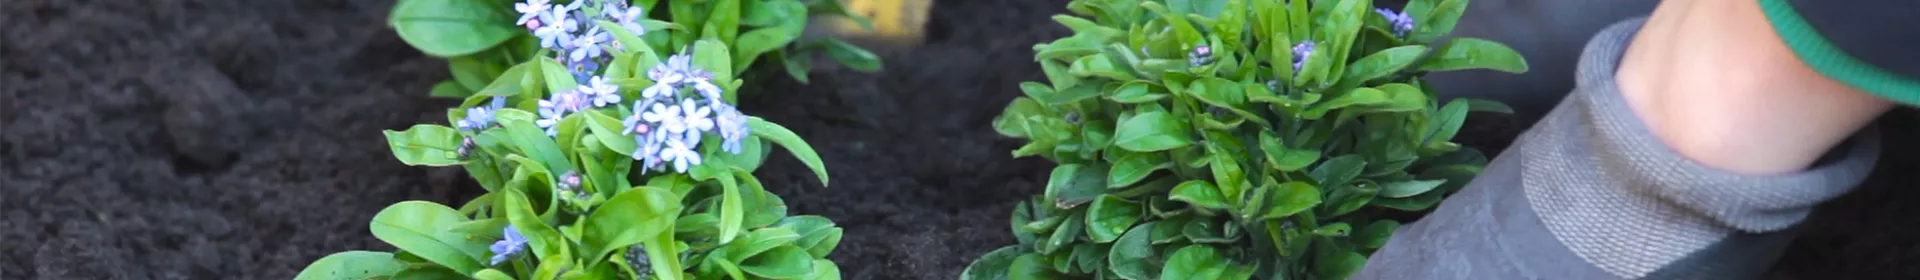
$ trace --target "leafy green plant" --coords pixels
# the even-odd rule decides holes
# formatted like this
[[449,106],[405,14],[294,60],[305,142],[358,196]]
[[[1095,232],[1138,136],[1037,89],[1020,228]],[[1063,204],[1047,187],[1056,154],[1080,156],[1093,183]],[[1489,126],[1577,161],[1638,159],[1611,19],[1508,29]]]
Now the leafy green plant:
[[[848,13],[837,0],[717,0],[691,1],[635,0],[562,0],[517,2],[513,0],[401,0],[392,10],[388,23],[405,42],[428,55],[447,59],[452,77],[437,84],[430,91],[434,97],[464,98],[483,93],[491,80],[506,74],[510,67],[534,57],[543,47],[542,40],[547,38],[528,31],[542,25],[541,16],[515,9],[522,7],[542,7],[551,4],[575,7],[570,11],[581,16],[604,13],[609,19],[616,19],[656,53],[672,53],[670,46],[687,46],[700,39],[714,39],[729,47],[731,75],[742,75],[759,61],[768,60],[781,67],[793,78],[806,83],[812,53],[822,52],[839,63],[860,71],[879,71],[881,63],[875,54],[839,39],[830,38],[811,40],[801,38],[810,17],[819,15],[848,17],[865,26],[870,26],[867,20]],[[584,67],[602,67],[611,62],[601,59],[582,62]],[[594,26],[588,23],[570,33],[579,33]],[[575,40],[578,36],[567,36],[566,41]]]
[[[838,267],[827,258],[841,240],[842,229],[820,216],[789,216],[782,198],[769,192],[752,174],[777,145],[788,150],[827,184],[828,175],[822,160],[802,138],[780,125],[744,114],[732,105],[742,80],[734,77],[746,56],[735,55],[749,39],[712,30],[733,28],[732,20],[668,23],[644,19],[638,9],[652,6],[654,1],[641,1],[637,7],[614,1],[555,4],[534,0],[512,4],[522,18],[471,17],[476,24],[498,20],[528,27],[537,48],[523,56],[501,56],[518,61],[495,74],[473,76],[481,86],[448,113],[451,126],[422,124],[384,134],[396,159],[409,166],[462,167],[488,192],[456,208],[427,201],[407,201],[392,205],[374,216],[369,228],[375,237],[395,247],[397,251],[349,251],[326,256],[309,265],[295,279],[723,279],[840,279]],[[477,42],[500,36],[483,29],[451,29],[412,35],[408,41],[429,52],[454,53],[491,48]],[[505,2],[404,0],[398,9],[455,8],[485,9]],[[699,37],[679,38],[674,26],[704,26]],[[799,5],[792,1],[750,1],[764,5]],[[444,17],[441,24],[462,24],[461,17]],[[700,4],[722,6],[735,1],[715,0]],[[675,11],[695,8],[673,0]]]
[[1344,279],[1356,271],[1399,225],[1394,213],[1426,210],[1466,184],[1488,160],[1478,152],[1451,142],[1469,111],[1510,111],[1499,103],[1464,99],[1440,102],[1420,78],[1427,72],[1473,69],[1525,72],[1526,62],[1503,44],[1471,38],[1438,39],[1452,30],[1468,0],[1413,0],[1402,12],[1372,8],[1369,0],[1170,0],[1166,1],[1074,0],[1067,7],[1081,17],[1060,15],[1053,18],[1075,34],[1035,46],[1036,58],[1050,83],[1028,82],[1019,85],[1027,96],[1016,98],[992,124],[999,133],[1028,140],[1013,156],[1040,156],[1058,163],[1043,193],[1017,205],[1010,225],[1019,243],[982,255],[963,272],[962,279]]

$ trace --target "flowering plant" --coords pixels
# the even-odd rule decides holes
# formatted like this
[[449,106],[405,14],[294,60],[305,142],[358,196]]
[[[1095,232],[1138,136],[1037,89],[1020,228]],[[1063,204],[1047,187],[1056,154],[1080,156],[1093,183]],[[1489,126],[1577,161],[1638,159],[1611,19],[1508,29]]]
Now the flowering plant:
[[[619,1],[583,0],[567,4],[528,0],[513,4],[524,30],[539,40],[527,59],[507,68],[448,114],[451,126],[423,124],[384,133],[396,158],[411,166],[461,166],[488,192],[457,208],[426,201],[405,201],[386,208],[374,217],[369,228],[376,237],[400,249],[394,252],[348,251],[324,257],[307,266],[295,279],[454,278],[506,279],[839,279],[838,267],[825,257],[837,246],[843,230],[820,216],[788,216],[782,198],[767,191],[752,174],[776,145],[785,148],[827,184],[828,176],[820,158],[806,142],[784,127],[741,112],[731,104],[742,81],[734,76],[744,57],[736,55],[747,38],[730,43],[714,33],[695,38],[651,41],[641,35],[662,33],[658,23],[638,18],[638,9],[652,5],[650,0],[631,7]],[[792,1],[750,1],[761,5],[800,4]],[[443,37],[428,42],[457,41],[467,37]],[[411,3],[437,0],[407,0],[399,4],[404,11]],[[725,6],[731,0],[713,0],[703,4]],[[710,21],[706,30],[731,26]]]
[[1044,192],[1014,208],[1011,227],[1019,243],[982,255],[963,272],[961,279],[1345,279],[1400,226],[1392,212],[1425,210],[1467,183],[1487,161],[1480,153],[1451,142],[1469,111],[1507,111],[1503,104],[1465,99],[1440,102],[1420,78],[1427,72],[1472,69],[1524,72],[1525,61],[1505,45],[1476,38],[1439,39],[1450,31],[1464,10],[1467,0],[1414,0],[1401,11],[1372,8],[1369,0],[1299,0],[1285,1],[1195,0],[1177,1],[1075,0],[1067,8],[1089,18],[1061,15],[1053,18],[1075,34],[1035,46],[1036,56],[1050,83],[1028,82],[1020,85],[1026,96],[1015,99],[993,123],[998,133],[1029,140],[1013,156],[1040,156],[1058,163]]
[[[728,76],[741,75],[764,56],[782,66],[787,74],[800,81],[807,82],[808,55],[817,52],[859,71],[877,71],[881,66],[877,56],[848,42],[830,38],[802,42],[801,38],[811,15],[843,16],[871,29],[868,20],[852,15],[837,1],[755,0],[668,1],[654,0],[543,0],[519,2],[515,0],[402,0],[394,7],[388,22],[405,42],[426,54],[447,59],[452,77],[435,85],[430,92],[435,97],[466,98],[475,95],[499,95],[501,88],[490,87],[489,81],[515,74],[510,67],[531,58],[541,50],[562,50],[563,65],[589,71],[610,66],[604,48],[626,49],[629,45],[649,47],[653,53],[671,53],[673,46],[689,46],[696,40],[713,39],[728,47],[730,62]],[[636,39],[633,44],[617,39],[612,30],[596,22],[604,20],[626,29]],[[603,45],[599,48],[576,48],[575,45]]]

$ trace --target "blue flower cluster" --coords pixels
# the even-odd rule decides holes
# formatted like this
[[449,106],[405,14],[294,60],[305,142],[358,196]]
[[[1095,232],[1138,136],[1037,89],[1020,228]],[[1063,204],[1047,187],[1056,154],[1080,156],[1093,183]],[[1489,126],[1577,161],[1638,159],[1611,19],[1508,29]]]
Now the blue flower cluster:
[[647,168],[664,169],[670,164],[673,170],[684,173],[690,166],[702,163],[701,155],[694,150],[706,132],[714,132],[720,136],[723,152],[741,153],[741,142],[749,132],[746,116],[723,101],[722,89],[711,81],[712,74],[693,65],[691,55],[677,53],[649,70],[646,76],[655,83],[641,91],[641,98],[632,104],[636,113],[623,120],[624,132],[634,138],[638,145],[632,156]]
[[[723,152],[741,153],[741,142],[749,133],[746,116],[723,100],[723,89],[712,81],[712,74],[694,65],[690,54],[677,54],[652,67],[646,74],[652,85],[640,91],[640,97],[632,103],[633,114],[623,120],[625,134],[632,136],[638,145],[632,157],[650,170],[672,170],[683,173],[704,161],[697,149],[705,133],[719,134]],[[547,99],[539,101],[540,119],[535,122],[551,136],[557,135],[559,122],[570,114],[596,108],[616,106],[623,102],[619,86],[596,74],[597,69],[611,60],[608,50],[624,50],[624,46],[593,21],[608,20],[637,35],[645,34],[643,9],[615,0],[581,0],[566,4],[552,4],[547,0],[527,0],[514,6],[521,15],[517,23],[529,29],[539,40],[541,47],[554,51],[556,60],[566,65],[581,84],[577,88],[551,93]]]
[[1414,28],[1414,19],[1403,11],[1399,12],[1384,8],[1379,8],[1375,11],[1386,18],[1389,24],[1393,26],[1394,35],[1405,38]]

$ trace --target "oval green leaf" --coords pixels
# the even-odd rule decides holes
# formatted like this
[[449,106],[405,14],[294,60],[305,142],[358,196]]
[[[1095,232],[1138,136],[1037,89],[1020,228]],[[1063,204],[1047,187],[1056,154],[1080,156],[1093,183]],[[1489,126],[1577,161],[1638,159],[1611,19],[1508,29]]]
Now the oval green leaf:
[[405,42],[429,55],[439,57],[453,57],[467,55],[483,51],[508,40],[517,35],[523,34],[523,30],[512,24],[512,20],[504,16],[508,14],[484,1],[453,0],[406,0],[396,3],[388,22]]
[[1117,127],[1114,144],[1123,149],[1138,152],[1147,152],[1167,150],[1187,146],[1196,141],[1189,124],[1165,112],[1148,112],[1139,114],[1127,119]]
[[462,142],[460,136],[453,128],[444,126],[424,124],[419,124],[402,131],[387,130],[383,132],[387,139],[389,146],[395,157],[404,164],[412,166],[452,166],[461,164],[457,151]]
[[1172,200],[1185,202],[1193,206],[1214,210],[1223,210],[1229,207],[1225,197],[1214,184],[1206,181],[1198,180],[1194,180],[1184,182],[1176,186],[1170,194],[1170,199]]
[[1145,211],[1141,203],[1109,195],[1101,195],[1092,202],[1085,220],[1088,236],[1096,243],[1105,243],[1112,242],[1131,227],[1145,215]]
[[385,277],[391,277],[406,269],[406,264],[396,261],[392,253],[367,251],[345,251],[326,256],[310,264],[294,277],[295,280],[369,279],[379,279]]
[[488,254],[487,244],[482,241],[468,239],[465,235],[456,233],[452,230],[466,220],[453,208],[427,201],[405,201],[390,206],[375,215],[368,227],[375,237],[400,249],[425,259],[452,269],[462,274],[470,274],[484,268],[479,260]]
[[1521,73],[1528,72],[1529,68],[1524,58],[1518,53],[1506,45],[1488,40],[1476,38],[1455,38],[1446,43],[1432,56],[1421,65],[1420,70],[1433,72],[1475,69],[1487,69],[1511,73]]
[[748,125],[752,134],[761,138],[770,140],[786,149],[795,157],[814,172],[823,186],[829,185],[829,176],[822,160],[810,145],[793,132],[784,127],[757,117],[748,116]]

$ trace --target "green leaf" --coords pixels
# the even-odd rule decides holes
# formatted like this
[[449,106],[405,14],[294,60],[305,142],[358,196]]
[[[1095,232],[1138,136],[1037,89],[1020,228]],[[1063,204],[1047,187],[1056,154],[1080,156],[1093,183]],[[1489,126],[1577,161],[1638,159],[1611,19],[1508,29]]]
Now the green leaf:
[[773,226],[790,228],[803,236],[795,244],[805,249],[816,258],[824,259],[832,252],[842,239],[844,229],[837,227],[825,217],[807,215],[784,217]]
[[453,166],[461,163],[457,150],[462,143],[461,136],[451,127],[423,124],[417,124],[404,131],[397,131],[389,130],[383,131],[388,141],[389,146],[395,157],[404,164],[412,166]]
[[1351,237],[1354,243],[1362,248],[1375,249],[1380,248],[1385,245],[1393,233],[1401,224],[1397,221],[1384,219],[1375,221],[1353,233]]
[[464,98],[473,94],[473,93],[466,88],[452,80],[447,80],[435,84],[435,85],[430,91],[430,96],[434,97],[457,98]]
[[1366,262],[1366,257],[1356,252],[1350,251],[1333,253],[1325,258],[1317,259],[1315,269],[1316,276],[1325,277],[1328,279],[1345,279],[1350,277],[1360,269]]
[[[1099,97],[1101,89],[1099,84],[1083,83],[1074,87],[1061,90],[1047,94],[1045,98],[1035,98],[1047,104],[1058,106],[1077,102],[1097,97]],[[1025,83],[1022,88],[1025,89]]]
[[1020,254],[1020,250],[1018,246],[1006,246],[987,253],[972,261],[963,271],[959,277],[960,280],[1003,280],[1008,279],[1008,272],[1013,262]]
[[1151,90],[1152,84],[1141,81],[1133,81],[1125,84],[1115,91],[1109,99],[1121,103],[1144,103],[1157,101],[1165,98],[1169,94],[1153,92]]
[[1379,51],[1361,58],[1348,66],[1343,81],[1356,82],[1362,82],[1386,76],[1399,71],[1416,62],[1429,49],[1425,46],[1419,45],[1407,45]]
[[539,63],[539,67],[543,78],[550,93],[566,92],[570,90],[574,90],[579,84],[574,79],[570,69],[554,60],[546,59],[536,59]]
[[[824,259],[818,259],[813,261],[813,264],[815,268],[813,272],[807,276],[800,279],[805,280],[841,280],[841,273],[839,268],[833,261]],[[821,2],[834,2],[832,1],[818,1]]]
[[484,280],[514,280],[513,277],[500,270],[489,268],[476,273],[471,276],[475,279]]
[[526,237],[534,255],[543,258],[564,257],[570,255],[568,248],[569,243],[562,234],[546,223],[523,192],[518,190],[511,190],[505,192],[502,214],[511,222],[510,226]]
[[788,45],[801,36],[801,31],[782,28],[760,28],[741,34],[733,47],[733,69],[749,69],[751,63],[761,55]]
[[1344,155],[1329,159],[1310,172],[1309,175],[1322,185],[1331,186],[1346,184],[1359,176],[1364,170],[1366,164],[1365,159],[1358,155]]
[[1426,137],[1422,141],[1422,145],[1438,142],[1445,142],[1449,141],[1458,133],[1459,129],[1463,126],[1472,105],[1462,100],[1456,99],[1449,102],[1437,111],[1428,119],[1432,120],[1432,127],[1425,133]]
[[1201,180],[1194,180],[1181,183],[1174,188],[1170,194],[1170,199],[1172,200],[1185,202],[1195,207],[1199,207],[1214,210],[1223,210],[1229,207],[1226,197],[1213,183]]
[[[780,227],[758,228],[745,234],[734,242],[727,243],[723,249],[727,259],[738,262],[767,252],[781,246],[795,246],[794,242],[799,240],[803,237],[792,229]],[[812,258],[810,253],[808,258]]]
[[457,57],[447,58],[450,73],[459,86],[469,91],[481,89],[486,86],[488,81],[494,78],[498,70],[493,70],[487,62],[479,59],[474,56],[461,56]]
[[384,252],[362,251],[345,251],[323,257],[310,264],[294,277],[295,280],[367,279],[380,279],[393,276],[405,269],[406,265],[394,259],[393,253]]
[[1153,279],[1158,277],[1159,270],[1153,269],[1148,260],[1154,252],[1151,241],[1151,233],[1160,222],[1145,222],[1125,232],[1114,244],[1108,253],[1107,264],[1115,276],[1126,279]]
[[1335,222],[1335,223],[1324,225],[1319,228],[1313,230],[1313,233],[1317,235],[1331,237],[1341,237],[1348,236],[1352,230],[1351,225],[1343,222]]
[[[743,225],[745,214],[743,198],[736,178],[729,172],[719,172],[715,177],[721,184],[722,191],[721,204],[719,211],[721,218],[718,242],[722,244],[730,243],[740,231]],[[703,165],[703,167],[716,168],[712,165]]]
[[[716,84],[720,84],[725,88],[731,88],[725,84],[731,84],[735,77],[732,67],[731,55],[725,43],[711,39],[702,39],[694,43],[692,56],[694,66],[714,74],[712,79]],[[730,101],[735,92],[730,91],[725,93]]]
[[1318,205],[1322,202],[1321,192],[1312,185],[1297,181],[1268,186],[1273,189],[1269,194],[1265,212],[1258,219],[1268,219],[1288,217],[1306,210]]
[[1090,238],[1097,243],[1105,243],[1112,242],[1144,216],[1145,212],[1141,203],[1109,195],[1101,195],[1093,201],[1088,210],[1088,214],[1085,221]]
[[385,208],[373,217],[369,228],[375,237],[400,249],[425,259],[452,269],[463,274],[470,274],[484,268],[480,261],[487,253],[487,244],[480,241],[467,239],[464,235],[451,230],[466,220],[455,209],[431,202],[421,201],[404,201]]
[[703,35],[710,38],[717,38],[726,45],[732,45],[739,34],[742,0],[712,0],[705,2],[712,11],[703,26],[708,33]]
[[534,123],[535,117],[533,113],[517,109],[509,108],[495,112],[496,120],[502,124],[515,147],[519,149],[527,157],[537,160],[547,166],[549,174],[564,174],[570,167],[570,162],[560,150],[557,143]]
[[[1500,43],[1478,38],[1454,38],[1446,43],[1420,66],[1420,70],[1433,72],[1476,69],[1487,69],[1511,73],[1521,73],[1528,72],[1529,68],[1524,58],[1518,53],[1509,47]],[[1458,0],[1448,0],[1453,2]]]
[[825,54],[830,58],[841,64],[857,71],[866,72],[875,72],[881,70],[882,63],[879,57],[873,53],[847,42],[838,39],[830,38],[822,41],[825,43]]
[[1119,160],[1115,162],[1108,174],[1107,188],[1122,188],[1130,186],[1144,179],[1155,171],[1172,167],[1172,162],[1158,153],[1129,153],[1121,154]]
[[1290,149],[1281,144],[1279,140],[1263,131],[1260,136],[1260,146],[1267,160],[1267,166],[1278,171],[1289,172],[1303,169],[1319,160],[1321,155],[1318,151],[1303,149]]
[[528,85],[524,83],[527,79],[533,73],[531,69],[538,66],[537,62],[529,61],[528,62],[514,65],[503,72],[483,88],[476,93],[480,95],[495,96],[511,96],[521,94],[526,86],[539,86],[537,85]]
[[[1414,1],[1423,3],[1409,3],[1407,13],[1416,19],[1416,27],[1410,36],[1414,42],[1429,42],[1445,36],[1454,30],[1459,20],[1463,15],[1468,4],[1469,0],[1447,0],[1434,4],[1429,4],[1433,0],[1420,0]],[[1414,4],[1424,4],[1433,6],[1422,6]],[[1415,9],[1416,7],[1425,9]]]
[[1248,279],[1252,271],[1244,266],[1232,263],[1220,255],[1217,249],[1211,246],[1197,244],[1183,247],[1171,255],[1162,269],[1160,274],[1162,279]]
[[454,57],[478,53],[508,40],[524,31],[511,23],[513,19],[506,17],[507,13],[483,1],[452,0],[404,0],[396,4],[389,17],[389,23],[405,42],[426,54],[438,57]]
[[1029,253],[1018,256],[1014,259],[1008,270],[1008,280],[1050,280],[1056,278],[1054,273],[1050,271],[1046,264],[1043,263],[1040,254]]
[[1448,181],[1446,180],[1411,180],[1407,181],[1390,182],[1382,184],[1379,195],[1388,198],[1404,198],[1422,194],[1434,189]]
[[1084,211],[1072,211],[1063,221],[1051,234],[1047,240],[1035,246],[1037,251],[1044,254],[1050,254],[1065,248],[1080,237],[1085,235]]
[[582,243],[594,249],[592,257],[598,258],[616,250],[640,243],[672,227],[674,218],[679,216],[681,209],[680,198],[667,190],[656,188],[631,188],[614,196],[601,205],[588,216]]
[[1123,149],[1138,152],[1152,152],[1184,147],[1195,142],[1190,126],[1185,122],[1165,112],[1149,112],[1139,114],[1127,119],[1117,127],[1114,144]]
[[1053,169],[1044,196],[1056,207],[1063,209],[1070,209],[1093,200],[1098,196],[1107,192],[1105,180],[1109,171],[1108,167],[1100,165],[1063,164]]
[[1415,87],[1408,84],[1400,83],[1392,83],[1375,87],[1388,95],[1388,101],[1380,107],[1375,108],[1371,111],[1386,112],[1413,112],[1425,110],[1430,105],[1431,101],[1426,93]]
[[813,171],[823,186],[828,185],[829,179],[827,171],[821,159],[811,146],[797,135],[784,127],[757,117],[748,116],[748,125],[752,135],[772,141],[786,149],[796,158]]
[[620,155],[631,156],[633,151],[638,147],[632,136],[624,135],[624,127],[619,119],[607,115],[599,110],[586,110],[586,124],[592,132],[592,136],[608,149]]
[[646,41],[631,31],[611,21],[599,20],[594,23],[612,34],[616,43],[625,46],[633,46],[626,48],[630,52],[629,55],[635,56],[634,65],[639,68],[634,69],[635,73],[642,73],[657,63],[660,59],[653,49],[648,45]]

